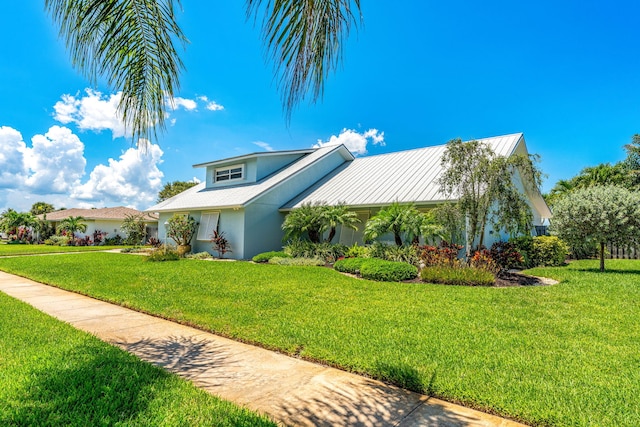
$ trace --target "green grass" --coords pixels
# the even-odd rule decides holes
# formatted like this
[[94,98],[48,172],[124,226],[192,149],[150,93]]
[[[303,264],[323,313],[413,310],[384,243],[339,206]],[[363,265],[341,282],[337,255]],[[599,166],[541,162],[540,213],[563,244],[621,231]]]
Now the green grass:
[[28,255],[54,253],[80,252],[103,251],[113,249],[121,249],[126,246],[60,246],[36,244],[4,244],[3,242],[0,246],[0,256]]
[[326,268],[183,260],[171,263],[146,263],[139,257],[116,254],[82,254],[70,256],[10,258],[0,259],[0,269],[201,327],[214,332],[366,374],[416,390],[538,425],[579,426],[640,426],[640,327],[640,261],[607,261],[608,273],[597,274],[597,261],[576,262],[567,267],[537,269],[530,272],[564,281],[559,285],[543,287],[479,288],[409,283],[382,283],[353,279]]
[[142,426],[210,425],[235,426],[275,425],[266,419],[207,393],[174,375],[168,373],[90,335],[52,318],[0,292],[0,399],[0,426],[46,425],[51,426],[97,426],[101,425]]

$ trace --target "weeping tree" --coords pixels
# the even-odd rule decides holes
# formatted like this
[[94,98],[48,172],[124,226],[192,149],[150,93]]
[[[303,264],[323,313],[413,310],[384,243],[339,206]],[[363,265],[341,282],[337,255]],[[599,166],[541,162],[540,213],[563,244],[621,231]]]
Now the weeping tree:
[[[101,78],[113,89],[123,91],[118,108],[125,125],[137,143],[156,136],[156,129],[164,129],[167,110],[166,98],[172,99],[179,88],[179,76],[184,67],[177,49],[186,45],[187,39],[178,24],[175,12],[181,5],[180,0],[45,0],[45,6],[57,26],[70,54],[73,65],[94,83]],[[322,96],[326,77],[339,66],[345,40],[352,26],[357,25],[361,19],[359,0],[318,0],[310,1],[288,0],[246,0],[247,17],[260,25],[266,50],[273,64],[286,118],[290,118],[291,112],[310,92],[313,103]]]
[[526,191],[531,192],[537,191],[541,183],[541,171],[534,165],[539,159],[534,155],[512,155],[508,157],[499,156],[487,145],[478,141],[462,142],[459,138],[448,142],[442,158],[443,173],[440,179],[440,191],[449,198],[456,200],[456,208],[463,214],[467,227],[469,249],[483,245],[486,227],[490,222],[496,227],[505,229],[510,235],[529,234],[532,227],[533,216],[524,196],[516,185],[514,177],[519,176]]
[[605,249],[607,243],[621,244],[626,245],[631,243],[636,244],[640,242],[640,195],[636,192],[632,192],[620,186],[609,185],[589,187],[575,190],[557,202],[554,207],[554,216],[551,222],[550,231],[574,247],[589,244],[597,245],[599,249],[600,271],[605,271]]

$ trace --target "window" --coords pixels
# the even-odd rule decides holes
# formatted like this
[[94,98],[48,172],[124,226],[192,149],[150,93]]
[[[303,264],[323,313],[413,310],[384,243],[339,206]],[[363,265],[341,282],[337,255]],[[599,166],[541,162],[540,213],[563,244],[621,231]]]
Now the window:
[[220,182],[238,180],[243,179],[244,165],[235,165],[233,166],[227,167],[219,169],[215,169],[214,174],[214,182]]
[[217,225],[219,217],[219,212],[211,212],[207,213],[202,213],[199,226],[197,235],[196,240],[201,241],[206,241],[210,240],[213,234],[213,231],[217,229]]

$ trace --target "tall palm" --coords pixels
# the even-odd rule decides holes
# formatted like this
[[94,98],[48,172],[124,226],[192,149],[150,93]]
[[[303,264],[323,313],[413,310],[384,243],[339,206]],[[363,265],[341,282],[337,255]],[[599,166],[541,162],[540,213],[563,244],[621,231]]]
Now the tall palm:
[[[165,96],[171,98],[179,88],[179,75],[183,67],[175,43],[185,46],[187,40],[176,20],[175,9],[182,6],[180,0],[45,0],[45,4],[70,52],[73,65],[93,82],[103,77],[113,89],[123,91],[118,110],[136,142],[156,135],[156,128],[163,129],[166,110]],[[287,119],[296,105],[303,101],[308,91],[312,91],[312,101],[316,101],[323,93],[324,82],[329,72],[336,68],[342,55],[342,42],[349,32],[351,26],[358,23],[356,16],[360,17],[360,0],[246,0],[247,17],[257,21],[262,15],[261,23],[263,39],[274,65]]]
[[329,228],[329,234],[327,238],[327,242],[331,242],[335,236],[337,226],[340,225],[344,228],[349,228],[357,231],[357,224],[361,222],[356,213],[349,210],[345,204],[341,203],[334,206],[326,206],[324,213],[324,218]]
[[82,221],[85,221],[85,218],[81,216],[71,216],[62,220],[60,224],[60,230],[65,231],[72,237],[78,232],[84,233],[87,229],[87,225]]

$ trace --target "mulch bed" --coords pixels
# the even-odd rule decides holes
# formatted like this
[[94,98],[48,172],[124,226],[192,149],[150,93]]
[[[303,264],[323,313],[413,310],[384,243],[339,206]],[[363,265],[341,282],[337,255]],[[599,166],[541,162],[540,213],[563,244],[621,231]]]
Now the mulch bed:
[[527,286],[538,286],[547,285],[542,280],[536,277],[521,274],[512,272],[508,272],[500,275],[496,280],[494,286],[497,287]]

